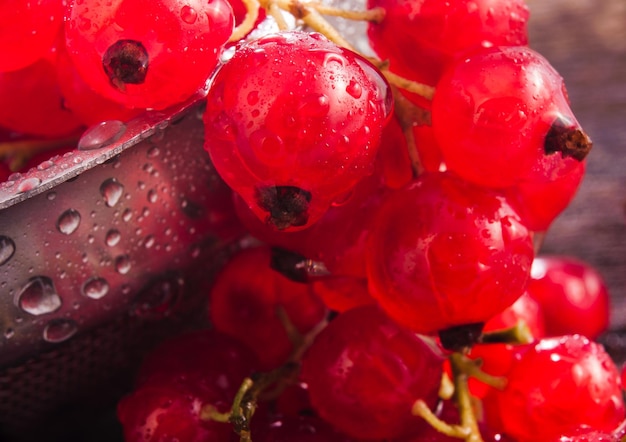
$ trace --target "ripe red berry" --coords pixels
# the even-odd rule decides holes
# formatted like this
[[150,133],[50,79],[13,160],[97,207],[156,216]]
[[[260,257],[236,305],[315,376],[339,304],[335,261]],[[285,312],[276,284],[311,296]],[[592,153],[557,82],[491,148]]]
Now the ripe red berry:
[[45,55],[49,51],[58,35],[62,23],[64,3],[62,0],[35,0],[31,1],[4,1],[0,3],[0,72],[15,71],[26,67]]
[[359,55],[335,45],[319,34],[286,32],[267,36],[240,47],[232,58],[220,68],[211,85],[204,120],[207,134],[205,146],[219,174],[246,202],[259,219],[280,230],[306,227],[319,219],[332,203],[341,198],[362,178],[372,173],[382,128],[391,109],[390,93],[386,83],[375,69]]
[[425,173],[411,185],[391,194],[378,210],[370,233],[366,254],[371,294],[395,321],[419,333],[431,333],[454,326],[484,322],[513,303],[523,293],[529,276],[533,253],[530,235],[517,214],[500,194],[468,184],[449,173]]
[[209,312],[211,322],[216,329],[236,338],[247,345],[256,354],[264,369],[275,368],[286,362],[294,348],[286,327],[277,310],[280,308],[300,334],[304,335],[325,317],[325,306],[312,292],[308,285],[291,281],[281,274],[270,268],[271,252],[270,247],[257,247],[241,251],[230,260],[220,272],[210,293]]
[[432,104],[432,123],[435,136],[448,169],[456,173],[463,178],[480,185],[498,187],[510,186],[527,177],[546,155],[554,155],[562,161],[569,156],[580,162],[591,147],[591,143],[580,127],[569,106],[562,79],[545,58],[527,47],[494,47],[473,52],[451,64],[439,81]]
[[453,0],[444,2],[437,0],[368,0],[368,7],[382,7],[385,11],[384,19],[379,23],[370,23],[368,30],[369,41],[382,59],[390,60],[390,66],[392,71],[418,82],[435,85],[439,79],[445,66],[457,55],[471,48],[489,45],[526,45],[528,40],[526,26],[529,14],[528,9],[523,0]]
[[610,299],[607,287],[601,275],[590,265],[572,257],[558,256],[536,257],[532,265],[528,290],[529,294],[539,303],[544,315],[547,335],[554,336],[577,333],[595,339],[608,328],[610,311]]
[[98,93],[129,107],[150,108],[164,108],[188,98],[204,86],[217,63],[219,52],[232,33],[233,25],[233,11],[226,0],[201,1],[197,0],[118,0],[106,4],[97,0],[70,1],[65,29],[67,49],[82,78]]
[[622,387],[619,374],[613,362],[601,346],[579,335],[570,335],[562,337],[541,340],[522,355],[509,372],[507,384],[503,391],[495,395],[499,417],[503,431],[521,442],[544,440],[558,440],[559,436],[575,431],[583,424],[600,431],[613,431],[624,418],[624,404],[622,398]]
[[308,385],[312,405],[322,418],[350,436],[369,440],[391,438],[409,434],[420,424],[420,420],[411,414],[411,406],[417,398],[426,401],[431,407],[435,404],[442,374],[442,359],[417,335],[398,326],[374,306],[364,306],[347,311],[336,318],[320,333],[304,357],[302,364],[302,378]]

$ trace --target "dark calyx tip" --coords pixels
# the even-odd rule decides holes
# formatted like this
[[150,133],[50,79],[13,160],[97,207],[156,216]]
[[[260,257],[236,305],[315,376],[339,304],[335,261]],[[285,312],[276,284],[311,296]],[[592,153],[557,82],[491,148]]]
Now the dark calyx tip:
[[444,330],[439,331],[439,338],[442,345],[446,350],[453,351],[460,351],[465,348],[470,347],[477,343],[482,333],[484,326],[484,322],[476,323],[466,324],[449,328]]
[[311,193],[294,186],[268,186],[259,188],[256,195],[258,206],[269,213],[267,222],[271,224],[278,230],[283,230],[292,227],[304,226],[308,221],[309,217],[308,210],[311,199]]
[[564,117],[560,117],[555,120],[546,137],[544,147],[545,153],[549,155],[560,151],[563,157],[571,157],[579,161],[583,161],[591,150],[593,144],[591,140],[581,128],[574,125]]
[[141,42],[133,40],[118,40],[107,49],[102,59],[102,63],[104,70],[113,86],[124,92],[127,84],[140,84],[144,83],[147,73],[149,65],[149,56],[147,51]]
[[295,252],[276,247],[272,247],[270,267],[284,276],[293,281],[303,283],[308,282],[308,273],[302,264],[306,261],[305,257]]

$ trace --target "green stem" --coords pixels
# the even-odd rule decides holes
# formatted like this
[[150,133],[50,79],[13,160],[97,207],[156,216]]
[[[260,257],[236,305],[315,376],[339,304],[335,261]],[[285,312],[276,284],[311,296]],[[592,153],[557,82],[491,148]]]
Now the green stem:
[[507,344],[528,344],[534,342],[534,338],[525,320],[519,319],[515,325],[515,326],[505,329],[491,331],[483,333],[479,339],[480,344],[504,343]]
[[463,371],[465,365],[463,362],[466,357],[460,353],[453,353],[450,357],[450,362],[452,367],[455,389],[455,397],[458,409],[460,414],[461,426],[467,429],[468,434],[464,441],[468,442],[484,442],[480,434],[475,414],[473,409],[471,396],[468,385],[468,374]]

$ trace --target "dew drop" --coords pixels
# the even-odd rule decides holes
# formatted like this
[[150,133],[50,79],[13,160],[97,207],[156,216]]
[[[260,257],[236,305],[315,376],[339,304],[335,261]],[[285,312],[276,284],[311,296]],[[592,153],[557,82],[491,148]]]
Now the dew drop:
[[114,229],[112,229],[106,234],[105,241],[106,245],[110,247],[113,247],[119,243],[121,239],[121,234],[118,230]]
[[184,284],[183,279],[171,274],[162,277],[154,281],[137,295],[132,304],[132,312],[138,316],[165,316],[171,312],[181,298]]
[[82,150],[85,151],[99,149],[109,146],[119,140],[126,130],[126,125],[122,122],[118,120],[107,120],[92,126],[85,131],[79,140],[77,146],[78,150]]
[[336,63],[343,67],[347,66],[348,62],[345,57],[342,56],[336,53],[327,53],[324,58],[323,62],[323,66],[327,67],[329,64]]
[[65,341],[74,335],[78,329],[76,322],[70,319],[56,319],[49,322],[44,329],[43,334],[43,339],[48,342],[53,343],[59,343]]
[[150,203],[156,203],[158,199],[158,195],[156,191],[156,190],[153,189],[149,191],[147,195],[147,198]]
[[115,260],[115,268],[117,272],[123,275],[127,274],[130,270],[131,268],[131,264],[130,259],[128,255],[121,255],[123,256],[118,256]]
[[100,192],[103,197],[105,202],[108,207],[114,207],[119,201],[123,195],[124,187],[117,179],[113,178],[109,178],[102,183],[100,187]]
[[160,149],[156,146],[152,147],[147,151],[147,157],[149,158],[153,158],[157,157],[160,153]]
[[362,96],[362,88],[360,84],[353,80],[352,79],[346,87],[346,92],[353,97],[353,98],[358,99]]
[[66,235],[69,235],[76,231],[80,224],[81,220],[81,216],[79,212],[73,209],[69,209],[62,213],[57,221],[57,227],[58,231]]
[[44,276],[36,276],[29,279],[17,295],[15,299],[15,304],[21,309],[27,313],[37,316],[54,312],[58,310],[62,304],[62,299],[57,293],[52,280]]
[[17,188],[17,192],[20,193],[26,192],[31,190],[35,188],[40,184],[41,184],[41,179],[37,177],[32,177],[24,180],[20,182]]
[[5,264],[12,258],[14,254],[16,249],[14,241],[10,238],[4,235],[0,235],[0,266]]
[[15,330],[12,328],[7,328],[4,333],[5,340],[6,339],[11,339],[15,334]]
[[132,218],[132,210],[130,209],[126,209],[122,214],[122,220],[125,222],[129,222]]
[[48,169],[53,166],[54,166],[54,162],[53,162],[49,160],[45,160],[37,166],[37,170],[43,171]]
[[57,193],[53,191],[54,192],[49,192],[46,197],[47,197],[47,200],[52,201],[55,199],[56,199]]
[[105,296],[108,292],[110,287],[107,281],[104,278],[94,277],[88,280],[84,283],[82,287],[82,291],[83,295],[92,299],[99,299]]
[[257,91],[251,91],[247,96],[247,101],[250,106],[252,106],[256,105],[259,101],[259,92]]
[[154,246],[155,242],[155,240],[154,236],[150,235],[145,238],[144,246],[147,250],[148,249]]
[[190,6],[186,5],[182,7],[180,12],[180,16],[183,21],[188,24],[193,24],[197,21],[197,17],[198,15],[196,10]]

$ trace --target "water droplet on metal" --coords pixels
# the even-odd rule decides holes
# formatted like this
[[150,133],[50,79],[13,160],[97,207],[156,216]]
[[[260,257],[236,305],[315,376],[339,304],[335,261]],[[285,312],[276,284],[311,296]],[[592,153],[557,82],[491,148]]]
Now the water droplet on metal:
[[14,241],[10,238],[4,235],[0,235],[0,266],[5,264],[12,258],[14,254],[16,249]]
[[20,182],[17,188],[17,192],[20,193],[26,192],[31,190],[35,188],[41,184],[41,179],[37,177],[32,177],[24,180]]
[[15,303],[19,308],[28,313],[36,316],[51,313],[56,311],[62,306],[62,299],[57,293],[52,280],[44,276],[38,276],[30,278],[17,295],[15,299]]
[[129,222],[132,218],[132,210],[130,209],[125,209],[125,210],[122,215],[122,220],[125,222]]
[[57,195],[56,192],[49,192],[46,197],[47,197],[48,200],[51,201],[55,199]]
[[110,287],[107,281],[104,278],[94,277],[85,282],[82,287],[82,291],[83,295],[88,297],[92,299],[99,299],[105,296],[108,292]]
[[4,333],[4,335],[5,339],[9,339],[13,337],[15,334],[15,330],[12,328],[7,328]]
[[109,178],[102,183],[100,187],[100,192],[104,199],[107,206],[110,207],[114,207],[119,201],[123,195],[124,187],[117,179],[113,178]]
[[134,300],[132,306],[132,312],[138,316],[156,316],[160,317],[168,315],[175,307],[181,297],[183,292],[184,280],[176,275],[170,274],[162,277],[154,281],[137,295]]
[[106,234],[105,241],[106,245],[110,247],[113,247],[119,243],[121,239],[121,234],[118,230],[114,229],[112,229]]
[[56,319],[49,322],[46,326],[43,332],[43,339],[48,342],[53,343],[59,343],[65,341],[74,335],[78,329],[76,322],[70,319]]
[[148,191],[147,198],[150,203],[156,203],[158,199],[158,195],[156,191],[157,190],[151,189],[153,190]]
[[53,166],[54,166],[54,162],[53,162],[49,160],[45,160],[37,166],[37,170],[42,171],[46,170]]
[[123,275],[128,273],[129,272],[131,268],[131,264],[130,259],[128,255],[121,255],[123,256],[118,256],[115,260],[115,268],[117,272]]
[[92,126],[84,132],[77,144],[77,149],[85,151],[99,149],[110,145],[119,140],[126,130],[126,125],[122,122],[118,120],[108,120]]
[[156,146],[152,147],[147,151],[147,156],[148,158],[152,158],[157,157],[160,153],[160,151],[158,147]]
[[79,212],[73,209],[68,209],[60,215],[57,221],[57,227],[58,231],[66,235],[69,235],[76,231],[80,224],[81,220],[81,216]]

